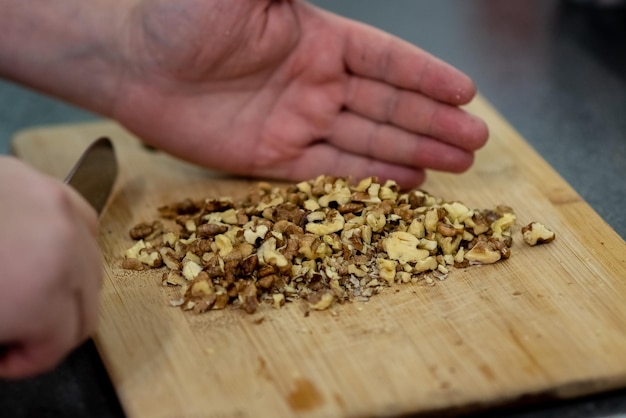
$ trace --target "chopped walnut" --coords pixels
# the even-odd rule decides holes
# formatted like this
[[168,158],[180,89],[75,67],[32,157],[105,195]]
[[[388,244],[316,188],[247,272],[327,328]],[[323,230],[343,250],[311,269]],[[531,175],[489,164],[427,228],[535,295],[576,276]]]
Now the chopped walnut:
[[[399,283],[425,283],[430,286],[449,277],[452,269],[477,264],[489,264],[510,258],[512,241],[511,229],[516,219],[512,208],[502,205],[486,210],[473,209],[460,202],[449,202],[421,190],[401,191],[394,181],[381,184],[376,177],[368,177],[351,186],[348,179],[329,176],[321,176],[282,189],[263,182],[238,202],[227,198],[198,200],[189,199],[158,208],[162,219],[138,224],[128,232],[136,242],[124,252],[123,267],[130,270],[163,269],[162,285],[180,287],[181,297],[169,303],[184,310],[200,313],[235,306],[250,314],[256,312],[263,303],[278,309],[288,302],[304,299],[308,304],[307,310],[326,310],[335,304],[353,301],[367,301],[383,289]],[[554,233],[535,221],[522,229],[524,240],[531,245],[554,240]]]
[[468,251],[464,253],[464,258],[472,263],[485,264],[492,264],[501,259],[501,253],[497,250],[493,244],[487,241],[479,241]]
[[524,242],[531,246],[550,242],[555,239],[556,235],[553,231],[549,229],[544,225],[538,222],[532,222],[525,226],[521,230]]
[[132,228],[129,232],[130,237],[135,240],[143,239],[145,240],[149,240],[160,234],[162,231],[163,225],[161,221],[157,220],[150,223],[141,223]]
[[429,251],[427,250],[417,248],[419,244],[419,240],[413,235],[407,232],[396,231],[390,233],[383,241],[383,247],[390,259],[399,261],[401,264],[414,263],[429,257]]
[[335,299],[335,295],[332,291],[328,289],[323,289],[325,290],[320,290],[313,293],[309,297],[309,305],[311,309],[318,310],[324,310],[329,308],[333,303]]
[[272,296],[273,304],[274,308],[279,309],[285,304],[285,297],[283,294],[277,293],[279,294],[273,294]]
[[141,261],[135,258],[128,258],[123,260],[122,265],[124,269],[140,271],[147,269],[148,267],[141,262]]

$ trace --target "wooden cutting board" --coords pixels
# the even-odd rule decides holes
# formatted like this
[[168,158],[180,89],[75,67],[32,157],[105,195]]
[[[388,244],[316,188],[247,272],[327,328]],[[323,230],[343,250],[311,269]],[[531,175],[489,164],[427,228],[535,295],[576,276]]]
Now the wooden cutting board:
[[[484,100],[478,99],[468,107],[488,121],[492,133],[488,146],[480,151],[474,168],[464,175],[432,173],[423,187],[433,194],[464,202],[474,208],[492,208],[501,202],[514,208],[519,218],[510,260],[494,265],[453,270],[448,278],[434,286],[402,284],[364,303],[352,303],[305,317],[302,305],[292,304],[278,311],[268,307],[251,316],[235,309],[196,315],[168,306],[172,294],[160,285],[160,272],[132,272],[121,269],[122,252],[132,244],[127,232],[136,223],[157,218],[156,207],[190,197],[194,198],[242,195],[255,183],[221,176],[181,162],[159,152],[148,150],[112,121],[31,129],[16,136],[13,143],[15,154],[49,173],[61,178],[90,141],[104,134],[114,139],[122,173],[102,219],[100,242],[104,256],[106,275],[102,296],[101,322],[95,341],[128,417],[352,417],[459,411],[503,404],[536,396],[569,397],[626,386],[626,244]],[[537,219],[557,231],[557,240],[551,244],[532,248],[522,244],[519,227]]]

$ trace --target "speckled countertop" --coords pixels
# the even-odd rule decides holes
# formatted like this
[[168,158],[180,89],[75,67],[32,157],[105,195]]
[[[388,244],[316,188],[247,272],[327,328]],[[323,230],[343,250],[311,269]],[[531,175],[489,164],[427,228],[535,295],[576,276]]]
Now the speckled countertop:
[[[622,238],[626,238],[626,107],[626,9],[597,9],[574,2],[555,0],[498,1],[492,0],[340,0],[314,0],[315,4],[384,29],[418,45],[460,68],[474,78],[481,92],[521,134],[604,219]],[[14,417],[49,416],[119,417],[123,414],[93,346],[90,342],[77,350],[55,371],[39,378],[17,383],[0,382],[0,414]],[[95,116],[11,84],[0,82],[0,153],[8,153],[10,137],[18,130],[35,125],[93,120]],[[626,390],[572,401],[535,401],[528,405],[490,412],[486,415],[523,418],[626,417]]]

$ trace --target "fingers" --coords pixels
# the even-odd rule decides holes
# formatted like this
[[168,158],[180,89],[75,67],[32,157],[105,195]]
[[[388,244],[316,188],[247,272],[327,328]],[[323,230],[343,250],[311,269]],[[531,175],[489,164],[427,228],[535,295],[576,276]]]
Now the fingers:
[[[59,304],[65,303],[73,309],[65,314],[72,315],[73,328],[68,324],[63,324],[63,320],[68,318],[59,318],[58,323],[51,325],[49,329],[58,329],[63,325],[71,331],[67,339],[61,342],[65,349],[72,348],[89,337],[95,328],[97,323],[99,292],[102,284],[103,277],[101,253],[96,239],[98,226],[97,214],[93,208],[73,190],[69,188],[68,198],[72,213],[69,218],[74,219],[81,218],[83,222],[75,222],[67,227],[70,228],[64,241],[72,243],[75,247],[72,253],[66,261],[66,275],[60,279],[66,284],[54,288],[60,292],[58,296]],[[59,338],[63,337],[62,333]]]
[[72,338],[74,343],[84,341],[95,328],[97,321],[98,303],[98,297],[103,278],[101,252],[96,239],[98,235],[99,222],[97,213],[82,196],[71,187],[59,182],[60,191],[58,195],[60,200],[59,206],[65,206],[66,213],[64,218],[67,223],[59,235],[63,241],[74,247],[65,258],[66,268],[65,276],[60,279],[64,282],[55,288],[65,292],[64,296],[68,299],[66,303],[74,306],[74,314],[78,320],[73,332]]
[[475,85],[469,77],[450,65],[409,43],[384,32],[360,23],[337,17],[336,25],[345,28],[345,43],[343,53],[344,64],[349,75],[343,103],[343,109],[336,118],[330,132],[323,137],[330,144],[338,148],[338,155],[352,155],[351,159],[361,158],[383,167],[393,166],[403,170],[411,170],[414,174],[417,170],[432,169],[453,172],[462,172],[469,168],[474,160],[474,152],[485,144],[489,134],[485,122],[458,107],[469,102],[476,94]]
[[28,300],[17,292],[16,298],[25,301],[14,306],[12,319],[21,326],[14,330],[14,335],[4,335],[9,338],[7,349],[0,357],[0,378],[25,378],[51,370],[72,350],[87,339],[96,328],[98,317],[98,297],[102,279],[102,272],[99,251],[89,231],[83,225],[81,234],[75,237],[78,248],[68,248],[72,253],[81,255],[65,265],[65,274],[51,281],[33,283],[27,290]]
[[350,112],[342,112],[338,117],[328,141],[341,150],[373,159],[382,161],[388,164],[401,165],[409,167],[431,169],[455,172],[463,172],[473,164],[473,152],[466,151],[426,136],[414,134],[390,125],[380,124]]
[[[94,280],[99,274],[93,275],[84,275],[84,288],[79,288],[71,292],[64,291],[56,297],[51,297],[46,302],[50,305],[44,315],[39,315],[28,320],[35,326],[28,326],[11,342],[6,347],[6,351],[0,354],[0,378],[6,378],[10,379],[30,377],[50,370],[60,363],[69,352],[88,339],[97,324],[98,300],[98,280]],[[24,309],[37,309],[34,307],[25,305]]]
[[76,311],[79,319],[76,330],[75,340],[81,342],[87,339],[97,327],[99,308],[99,296],[103,281],[102,256],[96,241],[86,235],[90,232],[85,230],[84,235],[83,245],[90,247],[84,258],[76,262],[81,264],[77,266],[78,272],[75,276],[76,281],[72,299],[76,306]]
[[68,202],[71,206],[71,210],[81,219],[93,237],[98,236],[99,224],[98,215],[94,208],[75,190],[71,186],[63,185],[66,190]]
[[488,130],[485,123],[480,119],[457,107],[441,103],[423,95],[407,90],[399,89],[380,82],[360,77],[351,77],[348,85],[345,106],[357,114],[381,123],[389,123],[408,131],[428,136],[437,139],[466,150],[476,150],[485,144],[488,136]]
[[81,256],[74,256],[67,261],[69,272],[63,279],[71,292],[71,302],[77,306],[76,312],[80,320],[75,332],[74,338],[81,341],[88,337],[97,323],[98,294],[101,287],[103,278],[101,252],[96,239],[98,235],[99,222],[97,213],[82,196],[71,187],[61,183],[61,201],[60,206],[67,206],[68,215],[64,218],[72,223],[66,226],[67,236],[65,241],[70,242],[76,247],[72,253]]
[[345,64],[348,70],[355,75],[385,82],[396,87],[420,92],[438,101],[456,105],[468,103],[474,96],[476,92],[475,85],[469,77],[452,66],[409,43],[377,29],[359,23],[347,21],[352,29],[346,39],[345,54]]
[[[15,181],[0,183],[0,191],[5,198],[0,206],[0,224],[4,233],[0,236],[0,257],[3,267],[3,274],[0,281],[0,342],[9,347],[0,358],[0,377],[12,378],[29,376],[49,370],[61,361],[65,355],[88,337],[97,325],[98,296],[103,275],[100,251],[95,237],[98,225],[97,214],[75,191],[62,183],[45,176],[14,160],[7,160],[0,164],[0,175],[5,169]],[[24,262],[23,254],[28,254],[28,262]]]
[[76,304],[69,302],[61,305],[55,304],[55,309],[39,320],[34,336],[36,338],[22,339],[13,345],[9,345],[7,350],[0,359],[0,377],[10,379],[31,377],[51,370],[75,347],[77,342],[75,333],[78,327],[79,317],[76,311]]

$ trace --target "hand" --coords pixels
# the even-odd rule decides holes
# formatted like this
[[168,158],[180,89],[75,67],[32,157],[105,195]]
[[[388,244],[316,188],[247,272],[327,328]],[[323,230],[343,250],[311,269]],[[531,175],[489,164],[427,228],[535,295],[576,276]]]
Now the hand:
[[484,144],[488,135],[486,124],[457,107],[474,97],[475,87],[468,77],[418,48],[373,28],[331,14],[298,0],[181,0],[174,2],[156,0],[140,2],[129,25],[130,33],[124,69],[120,78],[112,115],[150,144],[197,163],[239,174],[298,180],[309,178],[321,173],[359,177],[375,175],[382,179],[393,178],[406,188],[424,181],[424,168],[460,172],[472,165],[474,152]]
[[95,238],[97,233],[97,214],[75,191],[61,183],[38,172],[13,158],[0,156],[0,235],[0,263],[2,270],[0,277],[0,346],[7,349],[0,356],[0,378],[26,377],[51,369],[72,349],[85,340],[94,329],[97,321],[98,294],[102,279],[101,258]]

